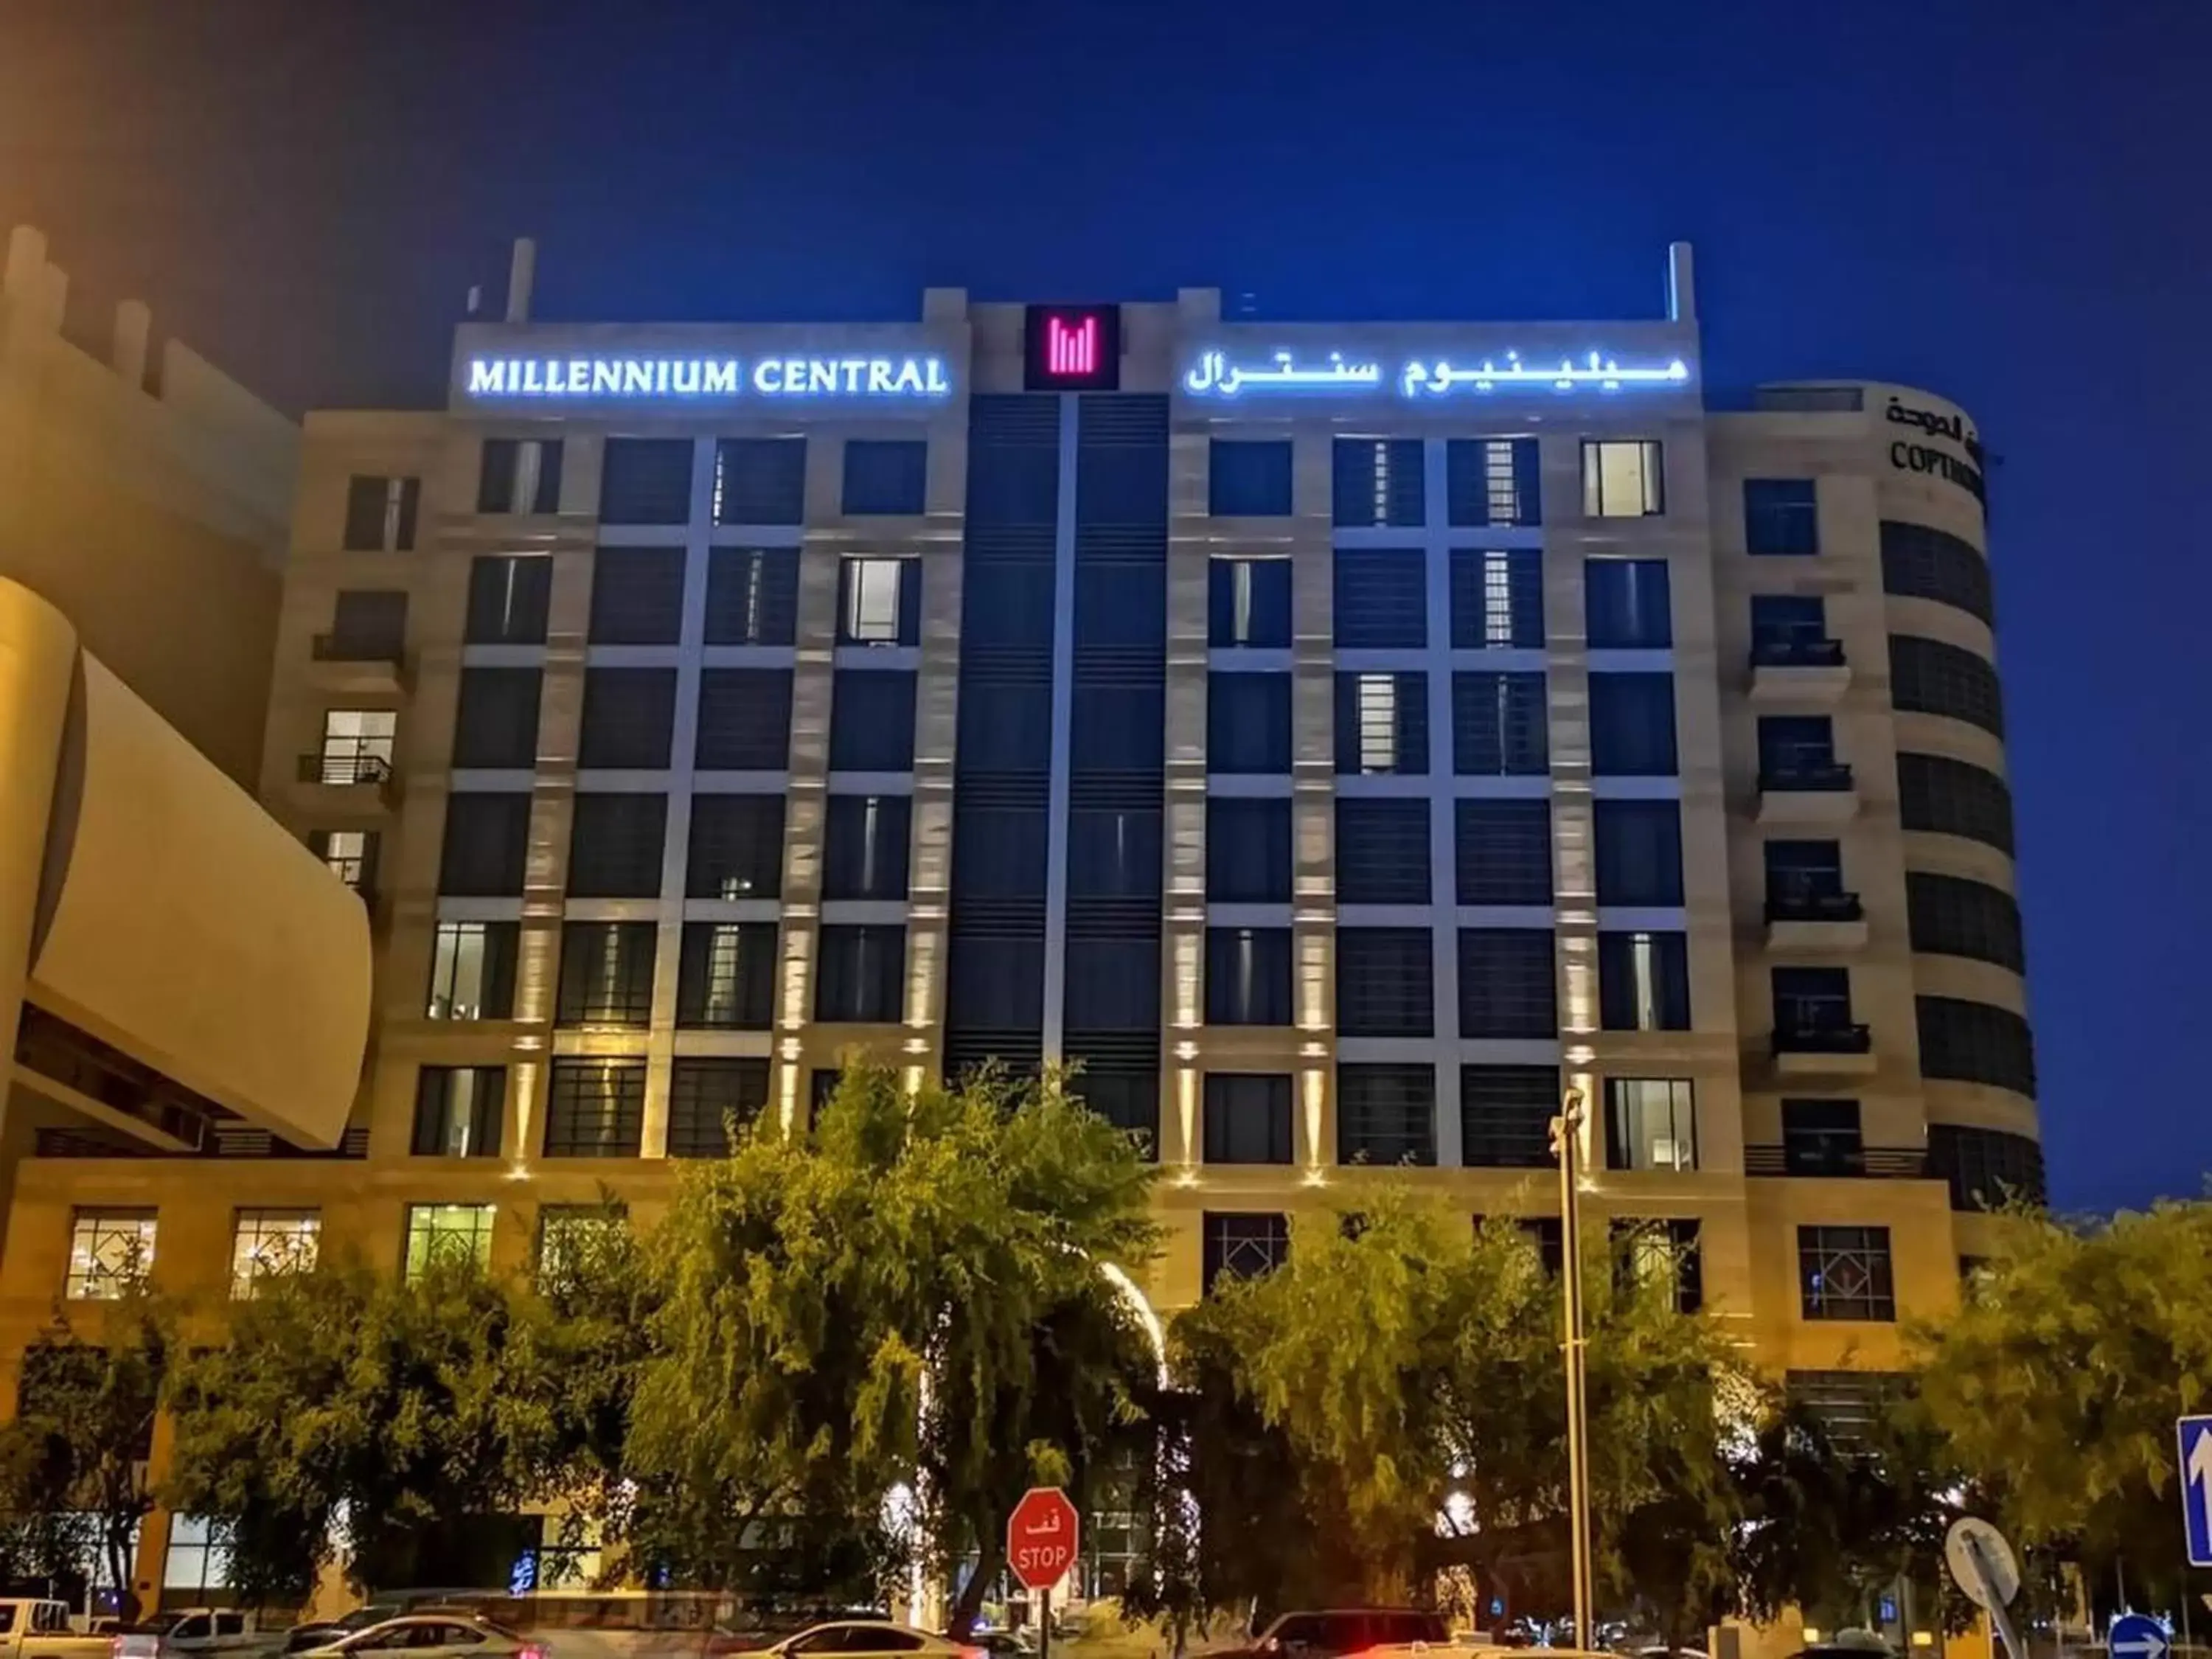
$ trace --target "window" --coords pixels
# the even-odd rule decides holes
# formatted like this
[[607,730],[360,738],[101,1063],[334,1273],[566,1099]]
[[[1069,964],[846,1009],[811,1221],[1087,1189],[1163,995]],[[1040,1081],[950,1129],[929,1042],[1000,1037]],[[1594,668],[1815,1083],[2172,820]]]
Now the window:
[[693,796],[685,894],[690,897],[731,900],[780,896],[786,802],[781,794],[763,794],[700,795]]
[[521,895],[525,883],[531,800],[527,792],[471,793],[458,791],[448,797],[441,861],[440,894],[458,896],[511,896]]
[[569,896],[653,897],[660,893],[667,798],[659,793],[583,793],[574,796],[567,887]]
[[1463,1164],[1469,1168],[1548,1169],[1555,1161],[1550,1145],[1550,1124],[1560,1113],[1562,1102],[1558,1066],[1540,1065],[1465,1065],[1460,1068]]
[[921,514],[926,510],[927,477],[927,443],[920,440],[847,440],[843,448],[842,510],[846,515]]
[[264,1276],[313,1270],[317,1261],[321,1220],[319,1212],[243,1208],[235,1214],[231,1270],[231,1294],[234,1299],[251,1298],[256,1292],[256,1282]]
[[643,1059],[555,1059],[551,1066],[543,1152],[545,1157],[637,1157],[641,1149],[647,1063]]
[[1610,1231],[1617,1285],[1626,1292],[1646,1285],[1661,1291],[1678,1313],[1695,1313],[1703,1306],[1699,1224],[1695,1218],[1643,1219],[1623,1218],[1613,1220]]
[[805,438],[724,439],[717,444],[712,497],[713,519],[717,525],[798,526],[804,522],[806,447]]
[[1421,649],[1427,644],[1426,580],[1424,553],[1419,549],[1365,549],[1337,551],[1333,562],[1334,647],[1340,651],[1365,648]]
[[1289,441],[1237,441],[1213,439],[1209,445],[1209,514],[1213,516],[1289,516],[1292,512],[1292,446]]
[[1605,1085],[1607,1111],[1606,1127],[1608,1167],[1618,1170],[1692,1171],[1698,1168],[1693,1085],[1687,1079],[1607,1079]]
[[1460,671],[1452,675],[1455,772],[1460,775],[1541,775],[1549,772],[1545,675],[1540,672],[1495,672]]
[[1289,673],[1216,672],[1207,676],[1207,770],[1216,774],[1288,774],[1291,769],[1291,677]]
[[370,830],[324,830],[311,833],[309,846],[338,879],[363,897],[373,897],[380,841],[380,832]]
[[1585,561],[1585,619],[1589,646],[1594,649],[1644,649],[1668,647],[1672,645],[1668,566],[1665,558],[1634,559],[1605,557]]
[[544,514],[559,512],[563,453],[562,440],[489,438],[483,444],[477,512],[485,514]]
[[682,934],[677,1015],[678,1027],[766,1030],[772,1025],[778,933],[777,923],[690,922],[684,925]]
[[1840,844],[1834,841],[1779,840],[1765,842],[1765,910],[1769,920],[1848,918],[1858,913],[1855,896],[1847,894],[1843,884]]
[[2036,1091],[2036,1074],[2031,1030],[2024,1018],[2010,1010],[1969,1000],[1924,995],[1915,998],[1922,1073],[1924,1077],[1988,1084],[2033,1097]]
[[577,763],[580,769],[665,769],[670,765],[678,674],[674,667],[592,667],[586,670]]
[[316,654],[326,660],[349,662],[399,662],[404,657],[409,595],[403,590],[342,590],[334,596],[332,629],[326,640],[315,641]]
[[[605,1262],[621,1244],[629,1224],[626,1211],[617,1201],[587,1204],[545,1204],[539,1206],[536,1278],[539,1291],[556,1293],[578,1288],[596,1264]],[[464,1639],[475,1636],[470,1631]]]
[[1757,735],[1761,789],[1821,789],[1849,787],[1849,769],[1841,767],[1835,757],[1832,721],[1829,716],[1759,716]]
[[1550,929],[1469,929],[1458,931],[1459,1036],[1463,1039],[1553,1038],[1558,1035],[1554,940]]
[[1077,807],[1068,814],[1068,885],[1071,898],[1113,897],[1158,898],[1162,883],[1162,813],[1158,810]]
[[906,772],[914,765],[915,674],[912,671],[840,670],[835,672],[829,750],[830,770]]
[[1424,445],[1421,440],[1336,438],[1333,449],[1333,518],[1337,526],[1365,527],[1421,526],[1425,520]]
[[184,1603],[205,1602],[211,1593],[226,1592],[230,1585],[232,1553],[227,1542],[228,1534],[220,1526],[198,1516],[175,1515],[172,1516],[163,1569],[162,1588]]
[[1215,797],[1206,803],[1206,896],[1213,902],[1289,903],[1292,890],[1291,803],[1286,799]]
[[1430,804],[1425,799],[1339,798],[1334,805],[1337,896],[1340,904],[1429,904],[1431,901]]
[[1340,775],[1419,775],[1428,771],[1427,676],[1423,672],[1358,672],[1335,675],[1335,769]]
[[356,476],[349,478],[342,547],[346,550],[405,551],[414,549],[419,507],[419,478]]
[[817,1020],[855,1023],[895,1023],[901,1016],[906,929],[900,926],[823,926],[819,932],[819,957],[814,1016]]
[[786,669],[707,668],[702,672],[695,762],[697,769],[782,771],[788,764],[793,672]]
[[1975,652],[1939,641],[1893,635],[1889,639],[1892,702],[1897,710],[1925,713],[1962,720],[2002,738],[2004,731],[2002,691],[1996,668]]
[[458,769],[532,769],[536,766],[543,673],[538,668],[465,666],[460,673],[452,765]]
[[1592,673],[1589,676],[1592,769],[1598,776],[1669,776],[1678,772],[1674,677],[1666,672]]
[[1451,647],[1455,649],[1541,649],[1545,647],[1541,556],[1537,549],[1454,549],[1449,556]]
[[1796,1041],[1826,1048],[1857,1046],[1846,1040],[1854,1033],[1849,969],[1822,966],[1773,967],[1770,971],[1773,1025],[1778,1043]]
[[921,561],[908,558],[859,557],[840,561],[839,645],[913,645],[918,642]]
[[1291,560],[1217,557],[1209,562],[1209,646],[1218,647],[1288,648],[1292,641]]
[[1982,1127],[1941,1123],[1929,1125],[1929,1173],[1949,1182],[1953,1209],[1960,1211],[1988,1210],[2021,1201],[2041,1206],[2047,1202],[2044,1158],[2040,1145],[2032,1137]]
[[1424,927],[1339,927],[1336,933],[1336,997],[1339,1034],[1345,1036],[1431,1036],[1434,1033],[1433,963],[1431,931]]
[[719,1158],[727,1156],[734,1143],[732,1132],[751,1123],[768,1108],[770,1073],[767,1059],[678,1057],[672,1061],[670,1079],[666,1155],[671,1158]]
[[410,1151],[415,1157],[489,1158],[500,1154],[507,1073],[503,1066],[431,1066],[419,1070]]
[[685,553],[682,548],[601,547],[593,559],[588,635],[592,645],[677,645],[681,635]]
[[1885,1227],[1801,1226],[1798,1230],[1798,1253],[1802,1315],[1807,1320],[1894,1322],[1896,1311],[1888,1229]]
[[1203,1104],[1203,1156],[1206,1164],[1289,1165],[1293,1160],[1292,1079],[1288,1074],[1209,1073],[1205,1077]]
[[1750,597],[1752,644],[1751,659],[1754,666],[1836,666],[1845,660],[1842,641],[1829,637],[1823,599],[1818,596],[1761,594]]
[[1291,1024],[1291,933],[1289,928],[1209,927],[1206,932],[1206,1018],[1207,1024],[1287,1026]]
[[1973,879],[1909,870],[1906,878],[1911,947],[1917,952],[1958,956],[1990,962],[2020,973],[2025,967],[2020,912],[2015,899],[2002,890]]
[[562,926],[556,1018],[561,1024],[640,1029],[650,1024],[657,927],[651,921],[568,922]]
[[519,928],[514,921],[447,921],[436,924],[426,1016],[433,1019],[505,1019],[511,1017]]
[[1340,1062],[1338,1066],[1337,1153],[1340,1164],[1431,1166],[1434,1164],[1435,1073],[1431,1064],[1367,1063]]
[[1452,526],[1534,526],[1541,522],[1538,444],[1534,438],[1450,440],[1446,444],[1448,514]]
[[717,547],[708,551],[704,643],[710,646],[789,646],[795,639],[798,568],[797,549]]
[[603,522],[628,525],[682,525],[689,520],[694,446],[690,438],[607,438],[603,445],[599,516]]
[[552,560],[543,556],[488,555],[471,560],[463,641],[469,644],[544,644],[547,640]]
[[345,786],[382,781],[392,775],[396,733],[397,712],[386,710],[332,709],[325,712],[320,750],[319,781],[325,784]]
[[1856,1099],[1785,1098],[1781,1103],[1784,1171],[1791,1176],[1847,1177],[1864,1175],[1865,1164],[1860,1103]]
[[1456,902],[1461,905],[1550,905],[1553,899],[1549,801],[1540,799],[1460,800],[1454,803]]
[[[1074,773],[1137,773],[1158,779],[1164,764],[1165,704],[1164,678],[1154,667],[1148,684],[1115,684],[1112,679],[1084,678],[1080,694],[1075,696],[1070,739],[1071,761]],[[1008,724],[1004,704],[1023,699],[997,698],[998,716],[978,720],[977,725]],[[1030,742],[1025,719],[1021,724],[1018,741],[1025,745]],[[1048,744],[1039,740],[1035,752],[1042,752]],[[1118,676],[1129,671],[1119,667],[1110,672]],[[1016,735],[1009,732],[1006,740],[1011,747]],[[1042,708],[1046,701],[1041,695],[1034,700]]]
[[1958,608],[1987,623],[1993,620],[1993,599],[1989,567],[1983,555],[1963,538],[1927,526],[1885,520],[1880,527],[1884,592],[1889,595],[1924,599]]
[[1812,479],[1747,478],[1742,484],[1746,549],[1751,556],[1812,556],[1820,552],[1815,481]]
[[1674,800],[1599,799],[1594,802],[1597,902],[1607,907],[1677,907],[1684,903],[1680,804]]
[[71,1301],[120,1299],[149,1274],[154,1261],[157,1214],[151,1209],[80,1209],[75,1212],[64,1296]]
[[1691,1024],[1686,936],[1680,932],[1600,933],[1599,956],[1601,1027],[1607,1030],[1689,1030]]
[[[1157,931],[1147,930],[1131,937],[1091,937],[1080,927],[1066,948],[1066,995],[1065,1024],[1069,1030],[1088,1036],[1133,1035],[1139,1042],[1108,1042],[1109,1049],[1123,1055],[1139,1044],[1148,1052],[1155,1048],[1159,1024],[1159,944]],[[1082,1044],[1071,1044],[1079,1058]]]
[[1069,1094],[1096,1115],[1130,1137],[1141,1156],[1148,1161],[1156,1159],[1160,1091],[1158,1068],[1092,1060],[1079,1074],[1070,1079]]
[[1582,449],[1583,511],[1586,517],[1638,517],[1660,514],[1664,509],[1663,471],[1661,444],[1657,441],[1607,440],[1583,441]]
[[1221,1279],[1248,1279],[1262,1276],[1287,1262],[1290,1245],[1288,1219],[1282,1213],[1206,1212],[1202,1219],[1203,1287],[1209,1293]]
[[1971,763],[1948,757],[1900,751],[1897,757],[1900,823],[1904,830],[1953,835],[1980,842],[2010,855],[2014,850],[2013,811],[2008,789],[2002,778]]
[[413,1283],[434,1267],[461,1267],[481,1271],[489,1267],[495,1209],[489,1204],[419,1204],[408,1206],[404,1277]]
[[907,897],[911,799],[906,796],[833,796],[829,799],[823,866],[822,897],[826,900],[895,900]]

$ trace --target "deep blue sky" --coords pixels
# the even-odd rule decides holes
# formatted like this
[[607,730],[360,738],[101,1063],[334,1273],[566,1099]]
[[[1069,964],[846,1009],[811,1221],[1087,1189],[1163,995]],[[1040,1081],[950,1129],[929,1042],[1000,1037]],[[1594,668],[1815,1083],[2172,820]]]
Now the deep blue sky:
[[2211,301],[2212,8],[2185,3],[1527,3],[1048,0],[0,0],[0,223],[37,222],[94,301],[140,293],[164,325],[286,407],[438,400],[452,323],[471,283],[498,301],[507,237],[540,238],[539,314],[595,319],[911,316],[925,284],[964,285],[981,298],[1168,297],[1179,284],[1253,294],[1261,315],[1602,317],[1656,313],[1668,240],[1696,243],[1709,378],[1717,391],[1786,376],[1866,375],[1936,388],[1972,410],[1994,453],[1992,538],[2046,1134],[2057,1201],[2077,1208],[2200,1193],[2212,1156],[2212,1102],[2187,1054],[2212,925],[2212,578],[2205,547],[2212,429],[2195,369]]

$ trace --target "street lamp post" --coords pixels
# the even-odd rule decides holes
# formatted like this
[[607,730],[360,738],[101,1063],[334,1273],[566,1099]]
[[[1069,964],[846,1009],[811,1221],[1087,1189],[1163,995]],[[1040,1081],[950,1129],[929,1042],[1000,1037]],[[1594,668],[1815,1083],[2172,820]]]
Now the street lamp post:
[[1564,1096],[1560,1115],[1550,1122],[1551,1142],[1559,1164],[1564,1339],[1572,1611],[1576,1646],[1592,1648],[1593,1588],[1590,1544],[1587,1406],[1579,1204],[1580,1137],[1588,1114],[1581,1091],[1571,1090]]

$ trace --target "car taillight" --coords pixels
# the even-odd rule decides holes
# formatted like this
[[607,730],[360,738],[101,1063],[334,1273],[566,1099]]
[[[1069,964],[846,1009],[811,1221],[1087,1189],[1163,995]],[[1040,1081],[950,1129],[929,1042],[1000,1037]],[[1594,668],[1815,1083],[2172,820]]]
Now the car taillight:
[[961,1659],[989,1659],[988,1650],[975,1646],[964,1646],[960,1649]]
[[514,1659],[549,1659],[545,1650],[541,1644],[525,1644],[517,1652]]
[[124,1645],[122,1638],[118,1635],[111,1637],[109,1645],[111,1659],[121,1659]]

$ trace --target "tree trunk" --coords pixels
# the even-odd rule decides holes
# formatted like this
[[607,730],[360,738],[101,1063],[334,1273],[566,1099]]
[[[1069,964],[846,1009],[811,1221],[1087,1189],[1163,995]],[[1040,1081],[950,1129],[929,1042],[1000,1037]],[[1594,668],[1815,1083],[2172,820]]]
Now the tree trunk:
[[946,1636],[956,1643],[967,1641],[978,1618],[986,1592],[1005,1567],[1004,1541],[999,1528],[981,1528],[981,1542],[976,1568],[956,1599],[948,1617]]

